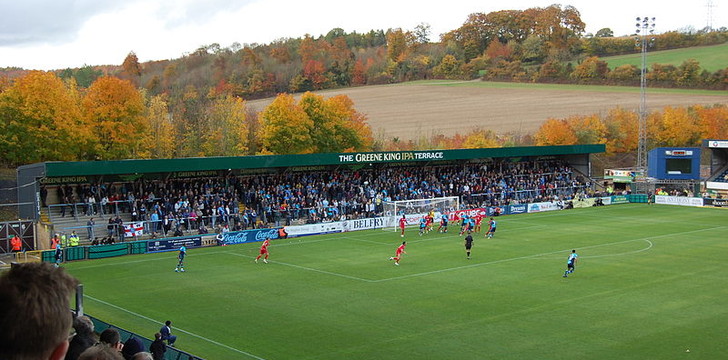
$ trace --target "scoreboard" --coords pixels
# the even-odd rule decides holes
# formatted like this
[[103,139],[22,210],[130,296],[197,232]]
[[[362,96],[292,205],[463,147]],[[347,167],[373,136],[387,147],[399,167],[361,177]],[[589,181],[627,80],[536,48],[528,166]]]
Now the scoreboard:
[[648,176],[656,179],[675,180],[700,180],[700,163],[701,153],[700,148],[655,148],[648,153]]

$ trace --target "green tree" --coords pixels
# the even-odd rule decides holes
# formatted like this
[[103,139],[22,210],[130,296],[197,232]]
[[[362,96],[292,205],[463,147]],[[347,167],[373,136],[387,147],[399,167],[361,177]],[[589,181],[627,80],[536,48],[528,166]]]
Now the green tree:
[[614,36],[613,31],[609,28],[603,28],[599,30],[598,30],[594,36],[599,38],[612,37]]

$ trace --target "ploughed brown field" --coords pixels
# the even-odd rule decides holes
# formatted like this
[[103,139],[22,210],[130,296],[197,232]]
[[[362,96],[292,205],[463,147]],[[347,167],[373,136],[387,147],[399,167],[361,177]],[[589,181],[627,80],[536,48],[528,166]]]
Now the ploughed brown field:
[[[353,100],[355,108],[366,115],[376,137],[383,133],[385,138],[398,138],[402,140],[413,140],[423,136],[428,137],[433,134],[453,135],[457,133],[465,133],[474,128],[486,128],[500,134],[510,133],[523,135],[535,133],[543,122],[550,118],[565,118],[572,115],[606,114],[610,109],[617,107],[635,111],[639,109],[640,97],[639,88],[627,90],[622,87],[615,87],[613,91],[605,87],[575,86],[554,87],[550,86],[539,86],[513,87],[509,84],[484,86],[478,80],[457,86],[442,86],[446,83],[419,82],[389,85],[357,87],[316,92],[326,97],[344,94]],[[718,91],[713,94],[662,93],[648,88],[646,104],[649,110],[660,110],[667,106],[679,107],[700,104],[706,105],[728,104],[728,92]],[[248,106],[255,111],[261,111],[272,99],[248,101]]]

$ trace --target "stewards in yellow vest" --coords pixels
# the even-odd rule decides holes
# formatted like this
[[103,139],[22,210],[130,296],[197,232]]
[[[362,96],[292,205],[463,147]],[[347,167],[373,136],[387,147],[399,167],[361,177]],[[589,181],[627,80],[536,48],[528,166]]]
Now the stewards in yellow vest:
[[69,246],[78,246],[79,244],[79,238],[77,234],[73,231],[68,240],[69,240]]

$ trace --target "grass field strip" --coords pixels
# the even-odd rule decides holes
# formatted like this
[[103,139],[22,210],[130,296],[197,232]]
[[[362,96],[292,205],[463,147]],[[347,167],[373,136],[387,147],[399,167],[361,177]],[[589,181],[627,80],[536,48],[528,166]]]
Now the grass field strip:
[[493,322],[518,315],[538,313],[547,310],[566,306],[570,304],[578,303],[588,299],[599,299],[611,294],[617,294],[626,293],[631,290],[638,289],[652,285],[664,283],[669,283],[677,279],[695,276],[701,273],[698,271],[683,273],[646,282],[629,284],[617,288],[613,288],[598,292],[577,296],[569,296],[565,299],[557,300],[552,302],[530,305],[524,308],[507,312],[503,312],[487,317],[473,317],[468,321],[453,323],[446,323],[433,328],[417,332],[403,331],[403,335],[390,338],[385,342],[400,342],[406,339],[421,337],[431,337],[456,328],[470,328],[475,324],[487,322]]
[[[423,276],[464,269],[473,268],[486,265],[490,265],[514,261],[518,260],[533,259],[546,256],[560,254],[570,251],[570,249],[564,249],[555,251],[504,259],[449,268],[382,279],[368,279],[304,266],[276,261],[269,261],[272,263],[278,264],[303,270],[310,271],[343,278],[370,283],[377,283]],[[646,248],[617,254],[613,254],[590,256],[585,256],[585,258],[594,258],[612,256],[622,256],[650,250],[654,245],[651,240],[667,237],[671,237],[724,228],[724,226],[710,228],[693,230],[684,232],[659,235],[643,238],[625,240],[589,246],[580,247],[581,250],[586,249],[590,249],[615,245],[632,242],[645,241],[649,244]],[[255,257],[234,252],[228,252],[227,254],[253,259]],[[435,239],[423,239],[422,241],[437,240]]]
[[[316,272],[324,274],[329,275],[360,281],[367,282],[373,282],[372,280],[361,278],[354,276],[332,272],[314,268],[307,267],[299,265],[270,260],[269,259],[269,263],[278,264],[295,268],[308,271]],[[255,259],[255,257],[247,255],[234,252],[227,252],[227,254],[251,259]]]
[[[265,360],[265,359],[250,353],[240,350],[218,342],[196,334],[185,330],[175,326],[175,330],[189,335],[224,348],[255,359],[261,360]],[[97,302],[132,315],[145,320],[158,324],[163,323],[163,321],[155,320],[143,315],[105,301],[96,298],[87,294],[84,294],[84,297]]]
[[[449,271],[457,270],[501,263],[519,260],[535,258],[550,255],[567,253],[571,248],[568,249],[560,250],[532,255],[503,259],[487,262],[461,266],[408,275],[377,280],[373,280],[372,282],[380,282],[410,278],[428,275],[441,273]],[[626,243],[631,242],[652,240],[665,237],[673,237],[678,235],[682,235],[724,228],[724,225],[712,228],[700,229],[678,233],[674,233],[654,236],[643,238],[620,241],[583,247],[579,249],[589,249]]]
[[[168,257],[152,258],[133,260],[121,262],[112,263],[108,264],[100,264],[84,266],[80,266],[73,268],[81,270],[94,268],[114,266],[122,265],[126,265],[145,262],[156,261],[170,261],[170,257],[176,259],[178,251],[168,251],[166,252],[175,255]],[[220,254],[229,253],[226,251],[216,251],[212,252],[198,253],[192,254],[188,252],[187,257],[194,256],[202,256]],[[175,261],[171,261],[176,263]]]

